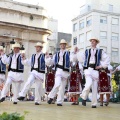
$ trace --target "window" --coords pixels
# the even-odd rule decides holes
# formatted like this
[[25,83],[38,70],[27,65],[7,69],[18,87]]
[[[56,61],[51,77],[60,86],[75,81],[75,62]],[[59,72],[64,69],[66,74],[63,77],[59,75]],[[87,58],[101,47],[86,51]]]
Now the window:
[[89,31],[86,33],[87,40],[88,42],[91,38],[91,33],[93,32]]
[[116,57],[115,56],[117,57],[118,55],[118,51],[112,51],[112,57]]
[[106,52],[107,52],[107,48],[103,46],[100,46],[100,49],[102,49]]
[[80,43],[84,42],[84,34],[80,34],[79,37],[79,41]]
[[81,20],[79,23],[79,29],[85,28],[84,27],[84,20]]
[[117,18],[112,18],[112,25],[119,25],[119,19]]
[[74,38],[73,41],[73,45],[77,45],[77,38]]
[[107,24],[107,17],[101,16],[100,21],[100,23]]
[[76,23],[74,24],[73,25],[73,31],[77,31],[77,23]]
[[90,49],[91,47],[92,46],[87,46],[86,49]]
[[117,41],[118,41],[118,37],[119,38],[117,33],[112,33],[112,38],[110,39]]
[[103,39],[107,39],[107,32],[101,31],[100,34],[100,38]]
[[113,12],[113,5],[110,5],[109,3],[109,11],[112,12]]
[[88,18],[87,16],[86,26],[90,26],[92,23],[92,17],[90,15]]
[[111,54],[112,58],[112,62],[118,62],[119,61],[119,57],[117,56],[119,56],[118,51],[118,49],[112,49],[112,56]]

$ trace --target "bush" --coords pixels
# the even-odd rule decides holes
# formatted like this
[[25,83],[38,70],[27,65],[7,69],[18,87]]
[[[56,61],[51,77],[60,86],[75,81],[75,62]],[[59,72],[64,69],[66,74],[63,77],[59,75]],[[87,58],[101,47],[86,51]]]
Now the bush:
[[5,112],[1,114],[0,115],[0,120],[25,120],[25,114],[26,114],[29,113],[25,111],[24,114],[24,115],[21,116],[20,114],[16,112],[14,113],[9,114],[6,112]]

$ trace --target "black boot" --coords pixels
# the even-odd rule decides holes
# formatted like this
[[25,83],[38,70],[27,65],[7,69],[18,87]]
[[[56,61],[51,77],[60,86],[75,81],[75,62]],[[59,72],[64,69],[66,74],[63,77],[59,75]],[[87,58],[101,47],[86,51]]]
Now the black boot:
[[57,106],[62,106],[62,104],[57,104]]
[[107,102],[103,105],[108,106],[109,104],[109,102]]
[[92,105],[92,108],[98,108],[96,106]]
[[0,99],[0,103],[1,102],[5,101],[5,97],[3,97]]
[[16,99],[21,100],[23,101],[25,97],[21,96]]
[[35,105],[41,105],[37,102],[35,102]]
[[17,102],[13,102],[13,104],[17,104]]
[[100,106],[103,106],[103,102],[100,102]]
[[53,100],[51,97],[48,101],[48,104],[51,104]]
[[86,106],[86,100],[82,100],[82,105],[85,106]]

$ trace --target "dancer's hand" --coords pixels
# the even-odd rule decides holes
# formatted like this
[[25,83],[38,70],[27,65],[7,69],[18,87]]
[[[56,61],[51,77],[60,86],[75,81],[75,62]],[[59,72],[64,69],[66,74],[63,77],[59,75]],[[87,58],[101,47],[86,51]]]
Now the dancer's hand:
[[79,51],[78,47],[75,47],[74,49],[74,53],[77,53]]
[[98,66],[94,69],[98,69],[96,70],[103,68],[100,66]]

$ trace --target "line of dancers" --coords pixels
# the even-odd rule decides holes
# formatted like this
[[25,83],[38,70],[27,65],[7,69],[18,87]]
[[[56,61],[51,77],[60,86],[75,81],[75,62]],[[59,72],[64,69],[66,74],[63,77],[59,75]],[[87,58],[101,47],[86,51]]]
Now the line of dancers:
[[[61,106],[63,105],[65,89],[66,85],[68,85],[68,92],[71,93],[75,93],[77,100],[80,96],[82,99],[82,105],[86,107],[86,101],[91,88],[92,90],[92,96],[91,107],[96,109],[97,105],[97,95],[99,92],[100,96],[100,106],[103,106],[103,95],[106,94],[107,100],[105,104],[107,106],[108,106],[111,92],[111,74],[117,71],[120,70],[120,66],[119,66],[113,71],[113,69],[111,65],[110,66],[110,61],[109,57],[103,49],[101,49],[97,48],[97,45],[100,41],[96,38],[91,38],[90,40],[91,44],[91,48],[90,49],[86,49],[82,54],[77,47],[71,52],[66,49],[67,44],[66,40],[62,39],[60,42],[60,50],[58,53],[57,51],[55,55],[52,55],[47,52],[45,54],[42,52],[43,46],[42,44],[38,42],[35,46],[36,51],[30,58],[26,58],[26,57],[25,53],[20,53],[20,45],[19,43],[15,43],[13,47],[13,54],[12,54],[7,57],[4,51],[2,46],[0,46],[0,84],[4,83],[3,89],[0,91],[1,97],[0,102],[6,101],[5,100],[6,96],[9,91],[10,86],[12,83],[13,100],[13,104],[17,104],[19,100],[24,100],[24,99],[26,95],[33,83],[35,83],[35,105],[40,105],[41,103],[41,98],[43,91],[43,83],[45,79],[45,86],[46,92],[48,92],[48,98],[47,104],[51,104],[56,96],[57,94],[57,101],[56,99],[57,106]],[[23,81],[24,83],[24,67],[27,65],[31,67],[31,71],[25,84],[22,86]],[[85,83],[84,88],[81,83],[82,83],[83,73],[85,77]],[[5,76],[6,72],[6,69],[8,69],[8,70],[7,80]],[[78,102],[74,102],[73,105],[78,105]],[[5,66],[7,65],[8,67]]]

